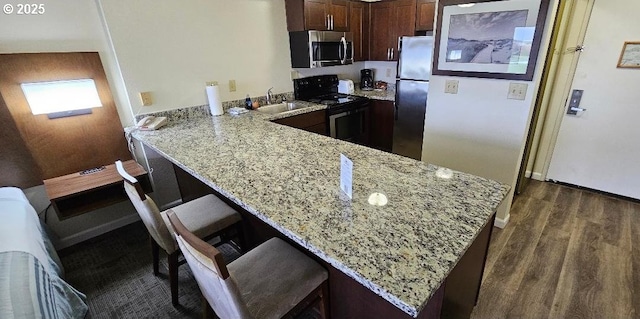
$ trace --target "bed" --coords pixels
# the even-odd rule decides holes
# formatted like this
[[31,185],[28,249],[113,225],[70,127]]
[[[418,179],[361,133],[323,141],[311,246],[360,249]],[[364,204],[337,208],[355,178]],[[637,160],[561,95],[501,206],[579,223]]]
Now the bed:
[[84,318],[87,312],[86,296],[61,279],[64,275],[63,268],[58,256],[42,226],[36,212],[20,188],[10,187],[0,187],[0,318],[6,319],[15,318]]

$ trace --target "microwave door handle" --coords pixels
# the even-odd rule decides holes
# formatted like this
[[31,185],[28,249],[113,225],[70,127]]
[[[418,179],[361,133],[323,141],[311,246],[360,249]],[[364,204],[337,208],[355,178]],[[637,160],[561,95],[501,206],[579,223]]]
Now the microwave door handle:
[[347,56],[347,43],[345,37],[341,37],[342,53],[343,54],[341,60],[341,64],[346,64]]

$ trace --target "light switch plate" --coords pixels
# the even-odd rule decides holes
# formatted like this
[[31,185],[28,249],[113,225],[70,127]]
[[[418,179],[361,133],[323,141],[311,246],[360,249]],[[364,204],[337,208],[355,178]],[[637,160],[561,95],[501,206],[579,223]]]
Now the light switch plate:
[[234,80],[229,80],[229,92],[235,92],[236,90],[236,81]]
[[153,103],[151,92],[139,92],[141,103],[144,106],[151,106]]
[[508,99],[523,100],[525,100],[528,86],[528,84],[523,83],[519,83],[512,82],[509,86]]
[[457,80],[446,80],[445,85],[445,93],[453,94],[457,94],[458,92],[458,87],[459,81]]

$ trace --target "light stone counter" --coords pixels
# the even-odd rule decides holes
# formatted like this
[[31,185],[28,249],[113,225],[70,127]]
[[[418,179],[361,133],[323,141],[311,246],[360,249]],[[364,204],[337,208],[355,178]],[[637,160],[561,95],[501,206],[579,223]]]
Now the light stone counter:
[[[436,166],[346,142],[269,122],[276,117],[252,111],[238,116],[224,115],[218,117],[194,116],[170,124],[157,131],[133,133],[136,138],[263,221],[413,317],[418,314],[489,220],[507,193],[508,186],[486,179],[454,171],[450,179],[438,177]],[[339,189],[340,157],[341,152],[353,160],[353,199],[349,200]],[[384,193],[388,199],[386,206],[372,206],[367,199],[375,192]],[[323,109],[319,104],[308,108],[286,113],[290,115]]]
[[371,99],[391,101],[395,101],[395,86],[390,84],[388,90],[375,90],[365,91],[358,88],[355,88],[353,95],[370,98]]

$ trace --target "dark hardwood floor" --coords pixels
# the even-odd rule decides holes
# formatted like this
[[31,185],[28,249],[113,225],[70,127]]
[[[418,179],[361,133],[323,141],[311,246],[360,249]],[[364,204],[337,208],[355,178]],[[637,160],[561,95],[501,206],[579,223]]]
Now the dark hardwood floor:
[[592,192],[550,183],[532,181],[524,193],[516,197],[511,212],[511,219],[504,229],[494,228],[479,299],[472,315],[473,319],[486,318],[640,318],[640,203],[628,201]]

